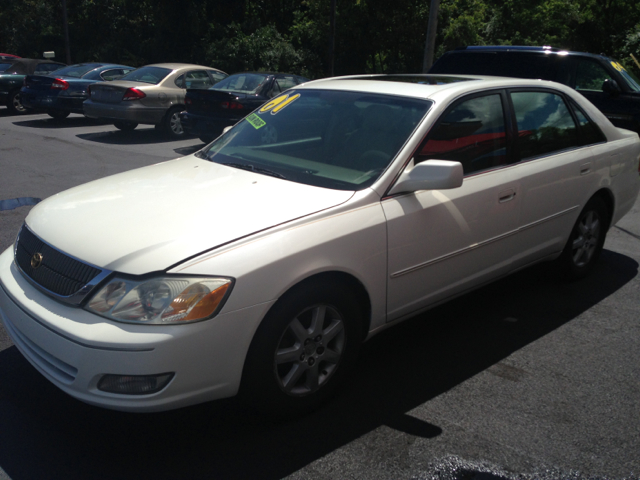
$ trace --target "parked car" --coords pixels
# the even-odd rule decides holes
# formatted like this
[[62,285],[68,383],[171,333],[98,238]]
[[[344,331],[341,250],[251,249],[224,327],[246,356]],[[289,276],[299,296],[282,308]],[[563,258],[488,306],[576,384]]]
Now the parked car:
[[57,119],[65,118],[71,113],[83,113],[83,102],[88,98],[87,87],[92,84],[100,81],[111,81],[120,78],[134,69],[134,67],[115,64],[93,63],[82,63],[61,68],[51,75],[26,75],[20,94],[21,103],[24,107],[35,109],[45,109],[50,116]]
[[179,115],[184,130],[189,134],[197,136],[205,143],[209,143],[221,133],[224,128],[234,124],[270,99],[289,89],[310,80],[303,77],[289,74],[260,72],[244,72],[229,76],[208,89],[187,89],[185,101],[186,110]]
[[25,77],[30,74],[45,75],[65,66],[65,64],[48,60],[17,58],[16,59],[0,60],[0,104],[6,105],[9,111],[14,114],[26,113],[26,108],[20,103],[20,91]]
[[116,81],[105,83],[96,83],[90,87],[90,98],[84,102],[83,106],[86,117],[110,119],[119,130],[133,130],[140,124],[150,124],[163,129],[169,137],[177,138],[185,135],[180,122],[179,114],[184,108],[184,98],[188,88],[207,88],[229,75],[219,70],[198,65],[174,63],[164,63],[145,66],[133,71]]
[[65,392],[89,404],[127,411],[158,411],[236,395],[276,411],[297,414],[318,407],[348,377],[362,341],[419,312],[537,262],[554,260],[553,267],[566,278],[582,278],[594,269],[608,229],[632,208],[640,190],[638,134],[617,128],[577,91],[553,82],[483,77],[367,75],[310,81],[270,100],[200,151],[186,157],[100,179],[47,198],[30,210],[14,246],[0,255],[0,317],[14,344],[39,372]]
[[559,82],[577,90],[605,114],[615,126],[628,129],[640,133],[640,81],[617,61],[606,56],[580,52],[565,51],[549,47],[489,46],[474,46],[461,48],[446,53],[430,68],[430,73],[444,74],[492,75],[525,78],[537,78]]

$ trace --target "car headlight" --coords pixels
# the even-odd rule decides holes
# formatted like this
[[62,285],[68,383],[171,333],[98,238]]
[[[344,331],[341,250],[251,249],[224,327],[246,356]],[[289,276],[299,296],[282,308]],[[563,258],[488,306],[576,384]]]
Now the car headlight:
[[121,278],[114,278],[99,290],[88,303],[85,308],[94,313],[120,322],[148,324],[171,324],[193,322],[210,318],[219,311],[227,297],[232,285],[232,280],[227,278],[212,278],[172,277],[168,276],[138,281]]

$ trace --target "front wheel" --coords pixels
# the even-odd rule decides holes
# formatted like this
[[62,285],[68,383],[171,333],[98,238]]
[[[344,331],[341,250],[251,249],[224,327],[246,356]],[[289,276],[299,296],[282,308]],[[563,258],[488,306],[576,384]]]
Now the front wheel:
[[586,205],[580,214],[573,228],[563,252],[557,261],[561,273],[567,280],[573,280],[585,277],[592,271],[602,251],[609,223],[609,213],[607,207],[602,199],[594,196]]
[[292,417],[309,412],[317,408],[331,396],[346,377],[354,363],[362,340],[362,317],[361,310],[348,289],[328,282],[319,282],[300,285],[284,295],[272,308],[256,332],[247,356],[242,382],[241,395],[258,409],[280,417]]

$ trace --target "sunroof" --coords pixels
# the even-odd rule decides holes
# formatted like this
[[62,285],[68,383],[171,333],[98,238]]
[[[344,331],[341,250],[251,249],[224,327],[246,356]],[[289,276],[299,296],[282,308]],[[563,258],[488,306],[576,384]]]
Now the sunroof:
[[351,77],[350,80],[368,80],[383,81],[433,85],[442,85],[464,81],[475,80],[474,78],[465,78],[453,76],[431,75],[413,75],[409,74],[407,75],[395,75],[373,76],[369,76]]

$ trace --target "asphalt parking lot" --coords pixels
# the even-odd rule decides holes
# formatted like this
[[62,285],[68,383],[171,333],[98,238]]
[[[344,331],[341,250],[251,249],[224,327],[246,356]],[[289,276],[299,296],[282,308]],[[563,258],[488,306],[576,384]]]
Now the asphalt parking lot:
[[[640,205],[638,201],[632,212],[610,230],[601,261],[592,276],[576,283],[558,283],[544,265],[528,269],[418,316],[373,338],[364,346],[352,381],[333,402],[306,418],[276,425],[246,412],[231,399],[158,414],[126,414],[88,406],[64,394],[45,379],[20,355],[0,326],[0,479],[136,479],[147,478],[372,479],[449,478],[464,479],[531,478],[640,478],[640,301]],[[169,142],[153,127],[140,127],[131,133],[73,114],[64,122],[40,114],[10,116],[0,107],[0,206],[0,249],[9,248],[32,205],[16,206],[2,201],[22,198],[43,199],[70,187],[108,175],[193,153],[203,146],[197,138]]]

